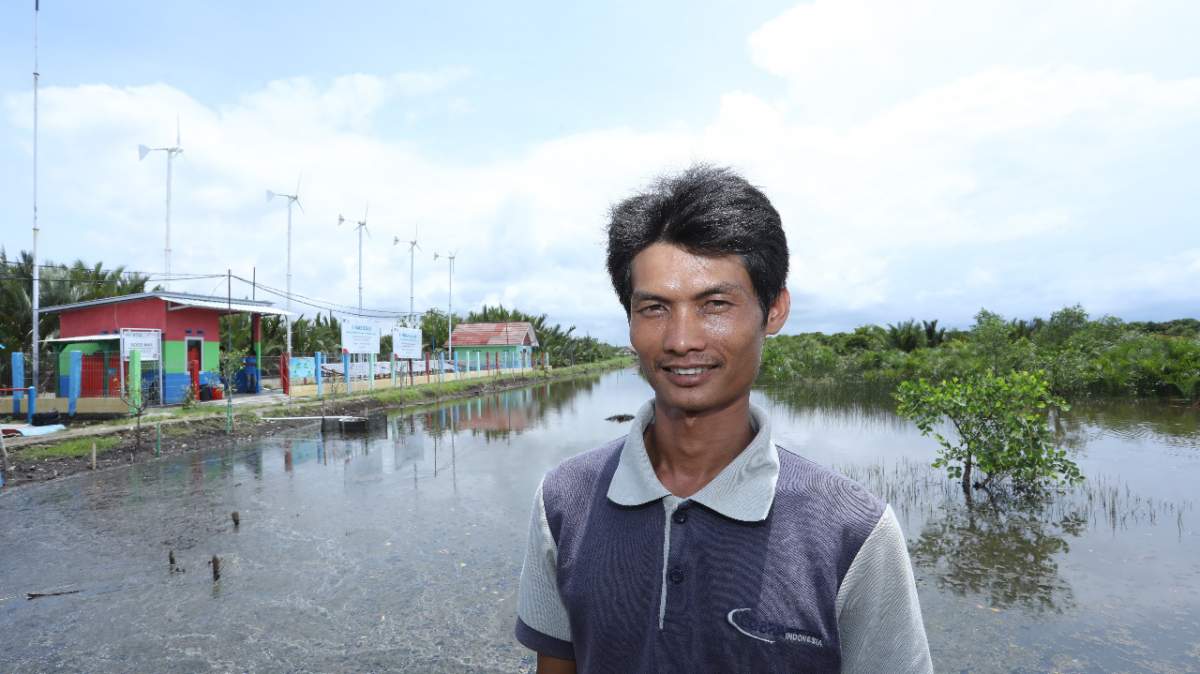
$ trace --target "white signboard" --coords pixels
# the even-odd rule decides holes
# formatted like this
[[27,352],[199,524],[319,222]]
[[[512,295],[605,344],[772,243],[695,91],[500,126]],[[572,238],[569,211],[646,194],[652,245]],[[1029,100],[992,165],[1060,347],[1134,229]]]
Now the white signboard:
[[348,319],[341,322],[341,342],[343,353],[360,354],[377,354],[380,349],[380,339],[379,330],[375,323],[367,321]]
[[392,327],[392,349],[397,359],[422,359],[422,332],[419,328]]
[[128,361],[130,353],[134,350],[140,351],[142,361],[160,361],[161,331],[157,329],[121,329],[120,333],[121,351],[123,361]]

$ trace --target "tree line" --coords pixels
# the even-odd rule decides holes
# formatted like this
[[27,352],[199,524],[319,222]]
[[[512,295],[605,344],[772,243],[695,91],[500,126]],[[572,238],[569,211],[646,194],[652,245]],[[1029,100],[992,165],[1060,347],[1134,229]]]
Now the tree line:
[[810,333],[772,337],[766,342],[760,379],[765,383],[804,382],[838,382],[873,383],[893,388],[904,381],[924,379],[938,381],[990,372],[998,376],[1013,372],[1043,372],[1053,394],[1071,397],[1094,395],[1127,396],[1179,396],[1194,400],[1200,397],[1200,321],[1189,318],[1163,322],[1128,322],[1107,315],[1093,320],[1080,305],[1057,310],[1049,318],[1009,319],[985,309],[979,312],[969,330],[949,330],[938,326],[938,321],[908,320],[885,326],[867,325],[846,333]]

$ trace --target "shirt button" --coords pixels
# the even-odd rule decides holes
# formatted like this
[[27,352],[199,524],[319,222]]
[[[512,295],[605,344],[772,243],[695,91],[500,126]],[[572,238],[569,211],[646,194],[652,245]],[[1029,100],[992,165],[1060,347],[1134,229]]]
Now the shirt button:
[[685,575],[681,566],[676,566],[669,569],[668,577],[671,582],[675,584],[679,584],[683,582]]
[[688,517],[686,510],[682,509],[677,509],[674,514],[672,518],[674,522],[678,524],[682,524],[687,521]]

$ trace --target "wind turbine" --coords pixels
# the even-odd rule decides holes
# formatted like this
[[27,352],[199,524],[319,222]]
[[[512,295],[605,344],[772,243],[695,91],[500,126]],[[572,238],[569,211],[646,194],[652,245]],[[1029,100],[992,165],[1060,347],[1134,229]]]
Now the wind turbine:
[[[299,194],[302,175],[299,176],[294,194],[290,195],[267,190],[266,195],[268,203],[278,196],[287,199],[288,214],[287,225],[286,270],[286,308],[290,313],[291,303],[291,284],[292,278],[291,261],[292,207],[294,203],[303,212],[303,208],[299,201]],[[286,350],[290,354],[292,350],[292,331],[289,314],[285,316],[286,334]]]
[[144,160],[149,153],[155,151],[162,151],[167,152],[166,199],[165,231],[166,229],[164,254],[165,260],[165,274],[164,287],[169,290],[169,285],[171,274],[171,254],[170,235],[171,213],[172,166],[174,157],[183,152],[180,140],[180,130],[179,119],[177,115],[177,131],[176,142],[174,146],[153,148],[143,145],[138,145],[139,161]]
[[[365,230],[369,237],[369,230],[367,230],[367,217],[369,210],[369,202],[364,211],[364,216],[362,220],[355,223],[355,227],[358,231],[358,307],[361,312],[362,309],[362,235]],[[337,220],[339,227],[347,221],[340,213]]]
[[[417,239],[418,228],[414,226],[414,238],[408,241],[410,248],[410,306],[409,319],[412,320],[414,313],[414,298],[415,264],[415,250],[420,249]],[[398,245],[401,241],[398,236],[394,236],[394,245]]]
[[[442,257],[446,257],[449,262],[449,279],[448,302],[448,313],[447,315],[448,321],[447,357],[452,360],[453,356],[452,346],[452,286],[454,266],[454,262],[456,255],[456,251]],[[434,261],[436,262],[439,257],[439,253],[434,252]]]

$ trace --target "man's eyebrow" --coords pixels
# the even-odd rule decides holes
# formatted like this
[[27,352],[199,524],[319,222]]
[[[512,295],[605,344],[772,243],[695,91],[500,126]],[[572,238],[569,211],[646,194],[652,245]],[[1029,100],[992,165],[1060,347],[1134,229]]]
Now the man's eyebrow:
[[650,301],[667,302],[666,298],[649,292],[638,290],[634,290],[631,294],[631,302]]
[[715,285],[705,289],[694,295],[693,299],[700,299],[714,295],[723,294],[741,294],[743,291],[742,287],[736,284],[727,282]]
[[[725,283],[720,283],[700,291],[693,295],[691,299],[696,300],[715,295],[726,294],[741,294],[744,292],[742,287],[736,284],[727,282]],[[634,290],[631,294],[631,302],[654,301],[665,303],[669,303],[670,299],[644,290]]]

